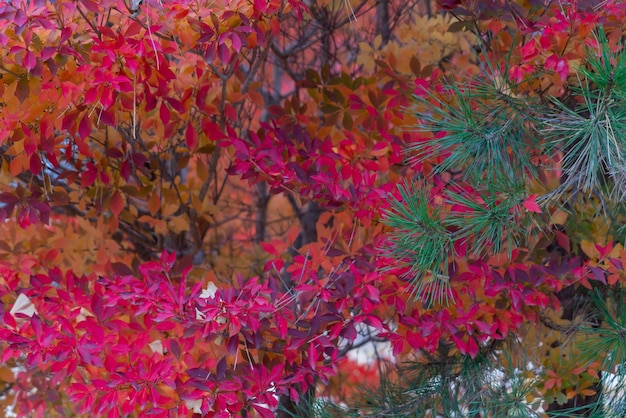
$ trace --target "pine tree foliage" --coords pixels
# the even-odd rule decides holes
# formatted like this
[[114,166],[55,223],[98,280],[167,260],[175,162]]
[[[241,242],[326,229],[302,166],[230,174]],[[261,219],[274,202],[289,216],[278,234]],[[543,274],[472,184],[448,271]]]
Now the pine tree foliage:
[[574,96],[578,99],[577,105],[572,108],[557,100],[552,100],[554,107],[550,108],[543,121],[547,128],[548,149],[563,152],[563,169],[565,180],[554,193],[559,195],[568,190],[574,189],[589,193],[599,192],[606,195],[614,202],[620,202],[625,193],[623,173],[626,169],[626,94],[626,55],[621,44],[617,51],[611,51],[604,30],[600,27],[597,34],[598,51],[589,49],[587,55],[587,64],[579,68],[579,85],[572,88]]
[[[433,191],[426,181],[401,185],[383,220],[393,230],[388,254],[405,267],[413,290],[425,306],[445,301],[433,298],[433,288],[451,293],[449,263],[456,257],[485,260],[494,255],[506,254],[511,259],[514,250],[521,247],[530,248],[554,227],[548,214],[557,208],[569,215],[567,222],[580,222],[579,234],[586,235],[584,224],[589,216],[603,218],[606,237],[615,240],[623,235],[626,189],[626,56],[622,43],[612,49],[600,25],[594,33],[595,42],[586,48],[586,58],[578,67],[568,94],[560,98],[547,97],[537,90],[522,89],[507,77],[508,65],[505,57],[502,65],[492,58],[478,57],[482,73],[464,78],[464,82],[450,77],[434,92],[424,90],[415,96],[415,110],[421,122],[414,128],[430,138],[408,146],[407,157],[411,164],[433,164],[432,175],[436,181],[445,173],[455,173],[446,186]],[[529,358],[535,347],[524,347],[523,341],[508,341],[492,346],[486,341],[475,358],[456,353],[444,358],[422,358],[408,366],[394,368],[397,378],[383,383],[379,393],[368,393],[369,405],[362,407],[373,416],[415,417],[453,417],[626,416],[626,394],[622,389],[626,374],[626,291],[603,283],[589,293],[591,302],[582,309],[586,320],[572,329],[573,361],[595,373],[598,352],[606,353],[605,362],[599,366],[597,381],[602,389],[594,402],[545,411],[541,398],[539,377],[550,370]],[[543,173],[560,170],[560,185],[546,184]],[[593,201],[596,209],[591,215],[576,211],[583,200]],[[536,199],[542,210],[530,210],[524,199],[541,189]],[[561,394],[558,404],[567,404],[568,398]],[[550,263],[537,254],[537,263]]]
[[529,145],[534,145],[535,131],[537,116],[532,113],[536,107],[536,100],[518,95],[519,87],[502,75],[508,70],[496,71],[495,64],[487,57],[482,57],[484,61],[484,73],[471,78],[469,82],[458,82],[453,79],[448,79],[448,84],[442,89],[446,92],[447,101],[426,90],[423,95],[414,95],[416,111],[422,122],[415,128],[419,131],[441,134],[436,140],[413,144],[407,148],[407,154],[410,161],[417,162],[438,157],[444,159],[434,169],[435,174],[463,168],[464,180],[469,180],[475,186],[489,187],[494,185],[503,191],[529,173],[536,174],[535,166],[531,163],[527,150]]
[[[579,86],[572,86],[573,106],[558,99],[534,97],[527,93],[517,93],[519,87],[501,75],[491,58],[479,57],[484,72],[461,84],[451,79],[443,88],[445,99],[430,92],[415,96],[416,107],[421,123],[416,127],[417,131],[434,133],[434,139],[411,144],[406,151],[408,160],[413,163],[435,160],[440,161],[433,169],[433,175],[451,171],[461,171],[463,182],[471,188],[447,188],[444,204],[434,205],[420,185],[400,185],[400,199],[391,200],[392,209],[384,213],[384,223],[393,228],[391,254],[408,265],[415,293],[431,301],[424,291],[426,284],[446,277],[444,257],[452,254],[449,250],[456,243],[468,244],[469,255],[478,257],[505,252],[510,256],[512,251],[549,226],[547,221],[520,206],[520,202],[530,194],[529,185],[542,182],[537,170],[562,170],[562,184],[550,191],[544,184],[545,194],[537,198],[544,206],[564,204],[580,194],[599,196],[603,207],[621,214],[626,187],[626,57],[621,48],[612,52],[601,28],[597,33],[598,51],[588,47],[586,65],[579,68]],[[532,155],[550,155],[562,161],[560,167],[544,167]],[[436,289],[446,288],[443,281]],[[419,234],[423,239],[412,239]]]
[[280,416],[292,418],[300,418],[304,417],[317,418],[357,418],[361,416],[358,411],[354,410],[353,408],[349,408],[344,405],[337,404],[326,398],[320,397],[309,397],[305,398],[302,398],[298,403],[293,405],[294,410],[288,410],[282,405],[279,406],[279,410]]
[[[382,380],[381,388],[377,391],[372,390],[363,394],[363,398],[368,401],[362,405],[362,410],[367,411],[367,416],[376,417],[390,416],[407,418],[420,417],[469,417],[482,416],[515,417],[520,418],[541,416],[539,409],[541,402],[528,402],[536,395],[538,382],[533,372],[527,370],[522,357],[514,358],[501,350],[507,345],[498,344],[495,350],[486,350],[475,358],[459,355],[443,358],[425,356],[414,362],[390,368],[399,375],[396,379],[387,378]],[[514,351],[519,355],[518,346]]]
[[406,184],[399,187],[400,199],[393,198],[391,202],[392,208],[385,213],[385,218],[394,231],[391,236],[392,247],[386,250],[388,254],[398,259],[401,266],[408,269],[406,275],[412,279],[415,284],[413,290],[416,295],[423,296],[429,302],[437,301],[441,302],[449,297],[448,276],[448,260],[453,250],[453,241],[442,216],[441,210],[431,203],[430,193],[423,184]]

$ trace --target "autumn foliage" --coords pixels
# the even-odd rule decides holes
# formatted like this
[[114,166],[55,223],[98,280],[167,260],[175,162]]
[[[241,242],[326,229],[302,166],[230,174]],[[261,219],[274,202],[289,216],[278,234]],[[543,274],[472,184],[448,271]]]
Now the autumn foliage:
[[[501,205],[501,199],[486,200],[464,175],[469,169],[454,158],[456,150],[434,145],[446,132],[413,128],[422,124],[429,107],[450,105],[450,80],[477,86],[483,76],[500,81],[508,101],[523,98],[575,106],[572,88],[590,50],[601,50],[596,35],[602,26],[609,50],[620,51],[626,7],[610,0],[600,8],[576,2],[438,2],[440,7],[388,0],[379,2],[224,1],[20,0],[0,4],[0,97],[0,231],[0,407],[22,416],[273,416],[277,410],[308,399],[313,391],[339,402],[358,392],[337,382],[363,383],[366,378],[351,378],[346,355],[365,340],[389,342],[394,361],[428,362],[481,358],[511,347],[514,340],[552,347],[533,360],[533,389],[523,401],[545,407],[596,396],[601,370],[611,369],[597,356],[563,358],[563,354],[585,351],[565,344],[577,315],[567,315],[576,297],[622,286],[626,252],[592,198],[548,203],[540,198],[567,182],[561,151],[535,153],[524,143],[519,150],[533,166],[541,167],[540,181],[526,181],[523,194],[507,202],[506,215],[513,225],[531,217],[544,225],[526,240],[514,238],[513,228],[496,240],[479,241],[474,230],[449,246],[446,289],[436,287],[432,268],[416,290],[409,265],[389,252],[401,226],[388,222],[391,214],[413,198],[433,220],[432,203],[471,219],[482,208]],[[377,375],[378,367],[353,367]]]

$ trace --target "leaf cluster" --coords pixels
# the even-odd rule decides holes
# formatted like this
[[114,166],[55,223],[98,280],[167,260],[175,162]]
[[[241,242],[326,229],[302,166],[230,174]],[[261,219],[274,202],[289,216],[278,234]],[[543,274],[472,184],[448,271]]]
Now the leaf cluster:
[[[424,173],[434,179],[450,178],[439,193],[443,200],[435,205],[423,191],[417,191],[417,197],[410,196],[409,186],[401,186],[402,201],[391,199],[391,209],[385,213],[384,222],[392,228],[390,254],[407,264],[415,293],[424,296],[425,282],[445,273],[451,256],[483,257],[505,252],[510,259],[513,249],[531,245],[537,234],[549,228],[549,218],[536,214],[542,211],[535,201],[528,202],[528,197],[541,193],[537,200],[546,212],[554,206],[567,210],[565,204],[580,193],[598,196],[604,210],[611,209],[611,217],[622,216],[626,189],[626,58],[622,44],[612,49],[601,26],[596,30],[597,49],[586,48],[585,65],[578,68],[578,84],[563,98],[546,98],[529,87],[532,78],[516,83],[509,78],[510,55],[496,62],[488,53],[478,57],[482,71],[459,82],[450,76],[436,91],[424,90],[414,96],[416,116],[419,120],[415,130],[431,137],[410,144],[406,150],[411,165],[433,167]],[[611,232],[616,233],[620,224],[613,219]],[[558,185],[545,180],[557,176]],[[411,186],[412,191],[424,186]],[[441,280],[440,289],[447,282]]]
[[389,235],[389,246],[382,249],[384,254],[396,260],[393,267],[403,269],[403,276],[409,279],[412,285],[411,292],[417,297],[421,297],[426,304],[447,302],[451,297],[449,264],[452,258],[459,255],[459,248],[469,255],[478,257],[491,253],[510,252],[521,244],[523,235],[528,231],[528,221],[530,217],[525,218],[521,204],[523,196],[523,188],[512,189],[507,192],[494,191],[480,195],[476,192],[463,189],[456,191],[448,190],[443,198],[437,203],[424,183],[406,183],[398,187],[400,198],[393,197],[390,202],[392,206],[383,212],[383,222],[393,229]]
[[536,124],[538,115],[534,113],[537,106],[536,101],[519,93],[521,86],[508,80],[505,67],[502,72],[488,59],[483,73],[465,82],[458,82],[450,77],[443,89],[444,96],[429,91],[414,97],[420,122],[415,128],[419,131],[436,133],[435,140],[415,143],[406,148],[410,163],[434,159],[443,160],[434,167],[434,174],[463,169],[462,177],[474,185],[495,185],[500,189],[505,189],[530,173],[537,173],[527,151],[529,146],[534,145]]

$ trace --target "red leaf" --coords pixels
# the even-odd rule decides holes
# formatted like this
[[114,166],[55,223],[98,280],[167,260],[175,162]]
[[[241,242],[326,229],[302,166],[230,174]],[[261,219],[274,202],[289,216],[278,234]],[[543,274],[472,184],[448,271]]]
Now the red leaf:
[[186,144],[189,149],[193,151],[197,148],[198,142],[198,137],[197,133],[195,129],[191,123],[188,123],[185,136],[186,140]]
[[93,87],[88,89],[85,93],[84,98],[84,103],[87,104],[91,104],[96,102],[98,97],[99,92],[99,88]]
[[42,168],[42,165],[40,157],[37,153],[33,153],[31,156],[30,161],[30,170],[33,174],[37,176],[41,172]]
[[223,65],[227,65],[230,59],[230,51],[228,47],[224,44],[220,44],[218,47],[218,52],[221,62],[222,60]]
[[367,294],[367,296],[372,302],[376,303],[380,303],[380,293],[379,289],[371,285],[365,285],[365,290]]
[[568,236],[562,232],[557,230],[555,230],[555,236],[557,240],[558,245],[564,249],[565,251],[570,252],[571,250],[570,240]]
[[559,58],[555,53],[546,59],[545,64],[545,68],[554,70],[560,77],[562,81],[566,80],[569,73],[569,67],[568,62],[563,58]]
[[262,418],[272,418],[274,417],[274,413],[270,410],[266,408],[256,404],[252,404],[253,408],[257,411]]
[[78,130],[78,134],[79,134],[81,139],[85,140],[90,135],[91,131],[91,123],[88,115],[84,115],[80,122]]
[[176,111],[180,113],[185,113],[185,108],[183,104],[178,100],[173,98],[167,97],[165,99],[172,108]]
[[219,125],[215,122],[211,122],[207,117],[202,120],[202,131],[207,135],[210,140],[215,141],[219,140],[224,138],[225,136]]
[[315,346],[311,343],[308,348],[308,360],[309,366],[311,369],[316,370],[318,353]]
[[81,187],[86,188],[86,187],[90,187],[95,181],[97,176],[97,172],[95,168],[93,168],[89,167],[87,170],[81,173]]
[[100,12],[99,11],[98,3],[94,1],[90,0],[81,0],[81,3],[90,11],[96,13]]
[[21,104],[29,95],[30,93],[30,85],[28,79],[29,78],[25,75],[20,78],[18,82],[16,87],[15,94]]
[[280,257],[281,255],[277,249],[274,244],[276,243],[272,242],[261,242],[260,244],[263,250],[269,254],[270,254],[276,257]]
[[112,86],[108,86],[108,87],[102,89],[102,95],[100,101],[100,102],[106,110],[107,109],[113,105],[114,101],[114,90]]
[[522,53],[522,57],[524,61],[527,61],[538,55],[538,51],[535,46],[535,39],[532,39],[524,45],[521,49]]
[[28,22],[28,17],[24,11],[20,8],[18,8],[14,16],[13,17],[13,23],[14,23],[19,27],[23,26],[24,25]]
[[241,41],[240,37],[237,34],[233,33],[232,35],[231,33],[231,38],[232,48],[238,53],[240,52],[242,44]]
[[124,200],[121,194],[118,190],[115,190],[110,199],[109,206],[111,213],[116,216],[119,216],[123,208],[124,204]]
[[437,7],[443,10],[453,10],[462,3],[460,0],[437,0]]
[[41,52],[40,58],[42,61],[46,61],[47,60],[55,54],[56,50],[56,48],[52,47],[44,47]]
[[278,314],[277,316],[276,314],[276,321],[280,336],[283,340],[286,338],[287,334],[287,323],[285,319],[282,315]]
[[254,9],[262,14],[264,14],[267,10],[267,1],[265,0],[254,0]]
[[523,205],[528,211],[536,213],[542,213],[542,211],[538,204],[536,202],[537,194],[534,194],[530,196],[523,202]]
[[65,42],[71,37],[72,33],[72,29],[68,27],[64,27],[61,32],[61,38],[60,36],[59,44],[61,44]]
[[383,330],[383,326],[382,322],[378,317],[371,315],[369,315],[365,320],[364,322],[371,326],[372,326],[378,330],[379,332]]
[[161,103],[161,105],[159,111],[161,121],[163,125],[167,125],[169,123],[171,114],[169,109],[165,103]]

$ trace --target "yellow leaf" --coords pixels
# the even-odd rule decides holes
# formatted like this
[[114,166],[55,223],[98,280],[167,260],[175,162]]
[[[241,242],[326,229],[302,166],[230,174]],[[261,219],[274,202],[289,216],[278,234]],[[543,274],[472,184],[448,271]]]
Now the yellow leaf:
[[567,213],[560,210],[556,210],[551,216],[551,220],[552,224],[557,225],[564,225],[567,219],[568,215]]
[[157,234],[167,234],[168,230],[167,224],[164,220],[158,219],[156,219],[154,223],[154,232]]
[[608,256],[610,258],[616,258],[620,257],[621,254],[624,249],[622,245],[623,244],[616,244],[609,253]]
[[178,200],[178,197],[175,190],[172,188],[173,189],[168,188],[164,188],[160,190],[162,194],[165,202],[171,204],[176,204]]
[[595,260],[600,256],[599,252],[596,247],[594,243],[584,240],[582,240],[580,244],[582,250],[590,259]]
[[377,50],[379,49],[382,43],[382,37],[380,34],[376,36],[374,40],[374,49]]
[[209,175],[207,163],[201,159],[197,159],[197,173],[198,177],[202,182],[206,182],[208,179]]
[[189,230],[189,223],[188,218],[185,214],[181,216],[173,217],[168,222],[168,226],[169,230],[177,234],[181,232]]

